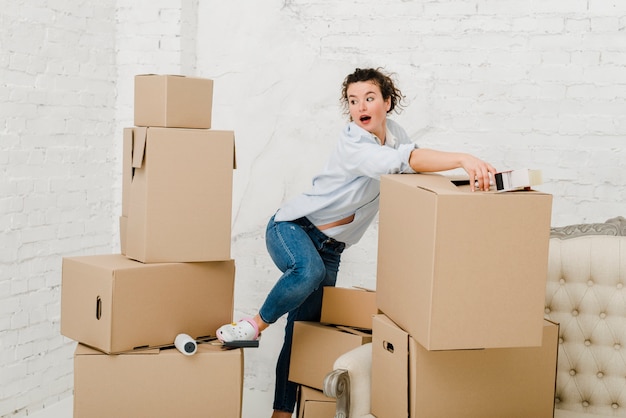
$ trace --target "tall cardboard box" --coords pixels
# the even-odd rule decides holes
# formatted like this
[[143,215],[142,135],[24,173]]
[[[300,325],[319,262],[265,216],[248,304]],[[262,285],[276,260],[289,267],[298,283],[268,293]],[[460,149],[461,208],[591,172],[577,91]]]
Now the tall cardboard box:
[[63,258],[62,264],[61,315],[61,335],[108,353],[117,353],[141,347],[153,347],[171,344],[179,333],[186,333],[193,337],[214,336],[217,328],[223,324],[231,322],[234,308],[234,288],[235,266],[233,260],[201,263],[163,263],[145,264],[127,258],[119,254]]
[[543,343],[537,347],[428,351],[413,338],[384,315],[376,315],[373,322],[371,409],[376,418],[398,418],[402,417],[421,418],[530,418],[553,418],[558,344],[558,324],[545,320],[541,329]]
[[551,195],[533,191],[507,192],[471,192],[468,187],[457,187],[446,177],[439,175],[402,174],[382,176],[381,187],[376,295],[378,308],[409,333],[426,349],[433,350],[541,346],[552,199]]
[[319,390],[323,390],[324,379],[328,373],[332,371],[335,360],[343,354],[372,340],[371,334],[345,327],[336,327],[308,321],[296,321],[294,325],[289,376],[289,380]]
[[[193,129],[144,128],[127,128],[124,133],[125,143],[132,140],[132,157],[123,159],[131,166],[125,166],[123,196],[128,202],[122,201],[122,207],[127,209],[125,248],[127,256],[144,263],[161,262],[192,262],[226,260],[230,258],[231,238],[233,169],[235,164],[234,135],[232,131],[220,131]],[[125,152],[131,148],[125,146]]]
[[378,313],[376,302],[376,295],[374,291],[361,288],[346,288],[330,286],[323,287],[323,295],[320,322],[335,325],[340,325],[369,330],[372,328],[372,316]]
[[166,75],[146,74],[135,76],[134,97],[134,122],[135,126],[182,128],[211,128],[213,91],[213,81],[209,79],[176,75]]
[[323,391],[318,390],[300,385],[297,418],[334,418],[335,416],[337,400],[324,395]]
[[223,350],[219,347],[201,344],[194,356],[185,356],[174,348],[146,350],[115,355],[107,355],[80,344],[76,348],[74,359],[74,418],[144,417],[157,418],[187,417],[191,418],[228,417],[241,418],[243,383],[243,349]]

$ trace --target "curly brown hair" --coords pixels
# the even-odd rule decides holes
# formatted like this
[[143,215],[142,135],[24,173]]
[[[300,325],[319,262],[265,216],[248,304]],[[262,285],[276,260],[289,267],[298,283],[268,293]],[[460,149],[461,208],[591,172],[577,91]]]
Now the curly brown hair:
[[379,86],[384,100],[390,99],[391,105],[388,114],[395,110],[398,114],[402,109],[405,96],[401,92],[395,85],[392,79],[392,74],[386,74],[381,67],[375,69],[371,68],[364,69],[356,68],[354,72],[348,75],[344,80],[342,85],[341,102],[345,114],[349,114],[349,104],[347,94],[348,87],[352,84],[358,82],[372,82]]

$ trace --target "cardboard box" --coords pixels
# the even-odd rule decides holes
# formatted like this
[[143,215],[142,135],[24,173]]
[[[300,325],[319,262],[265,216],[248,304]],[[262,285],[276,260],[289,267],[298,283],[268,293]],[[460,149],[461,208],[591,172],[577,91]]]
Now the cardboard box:
[[402,174],[382,176],[381,187],[376,295],[378,308],[429,350],[537,346],[541,345],[547,271],[552,195],[531,191],[501,193],[493,192],[470,192],[468,187],[457,187],[446,177],[439,175]]
[[321,324],[316,322],[296,321],[294,325],[290,365],[289,380],[319,390],[323,390],[324,379],[328,373],[332,371],[335,360],[341,355],[363,344],[371,342],[371,334],[345,327],[337,327]]
[[153,347],[171,344],[179,333],[186,333],[195,338],[214,335],[219,326],[232,321],[234,305],[234,286],[235,266],[233,260],[218,262],[194,263],[171,263],[143,264],[118,254],[64,258],[62,264],[61,313],[61,334],[67,337],[107,353],[117,353],[141,347]]
[[187,128],[211,128],[213,89],[213,81],[209,79],[176,75],[161,75],[148,74],[135,76],[134,97],[134,122],[135,126],[156,127]]
[[320,322],[335,325],[341,325],[358,328],[371,330],[372,326],[372,316],[378,313],[376,302],[376,292],[361,288],[350,288],[332,287],[328,286],[323,288],[323,296]]
[[300,386],[297,418],[334,418],[336,410],[336,398],[326,397],[322,391],[304,386]]
[[384,315],[376,315],[373,322],[371,409],[373,414],[379,418],[409,417],[414,418],[450,418],[502,418],[544,418],[553,417],[558,343],[558,324],[545,320],[542,327],[543,344],[539,347],[428,351]]
[[126,243],[126,256],[142,262],[191,262],[225,260],[230,258],[231,242],[232,194],[234,159],[234,135],[231,131],[155,128],[126,128],[125,137],[132,136],[132,166],[124,167],[131,175],[131,181],[127,186],[130,190],[123,195],[129,200]]
[[175,349],[147,350],[116,355],[107,355],[79,344],[76,349],[74,360],[74,417],[80,418],[141,417],[159,418],[186,417],[241,417],[243,385],[243,349],[223,350],[219,347],[202,344],[193,356],[185,356]]

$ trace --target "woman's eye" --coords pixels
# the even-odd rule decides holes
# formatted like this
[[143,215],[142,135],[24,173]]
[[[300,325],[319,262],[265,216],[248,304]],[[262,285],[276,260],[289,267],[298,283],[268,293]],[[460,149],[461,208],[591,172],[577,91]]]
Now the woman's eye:
[[352,100],[351,99],[350,104],[353,105],[357,104],[357,101],[356,100]]
[[366,100],[369,102],[373,101],[374,99],[374,97],[368,97]]

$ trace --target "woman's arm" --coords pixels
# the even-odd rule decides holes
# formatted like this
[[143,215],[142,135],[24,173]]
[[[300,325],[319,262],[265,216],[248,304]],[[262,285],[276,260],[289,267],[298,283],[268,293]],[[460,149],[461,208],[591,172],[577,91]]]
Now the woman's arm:
[[417,172],[433,172],[444,171],[458,168],[462,168],[468,173],[470,180],[470,188],[473,192],[475,187],[473,179],[477,181],[479,190],[489,190],[490,175],[492,179],[496,172],[495,168],[489,164],[469,154],[463,153],[439,151],[430,149],[416,148],[411,153],[409,160],[409,165]]

